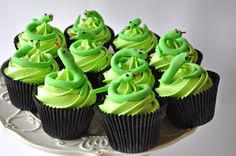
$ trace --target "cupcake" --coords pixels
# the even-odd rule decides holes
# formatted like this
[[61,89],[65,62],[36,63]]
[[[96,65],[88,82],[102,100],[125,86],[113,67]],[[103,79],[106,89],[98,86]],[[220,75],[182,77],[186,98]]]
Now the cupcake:
[[76,64],[73,57],[69,51],[64,48],[60,48],[58,51],[59,56],[66,68],[58,72],[51,73],[46,76],[44,85],[40,85],[34,93],[33,97],[41,120],[42,126],[45,132],[49,135],[56,138],[69,140],[78,138],[85,134],[89,126],[94,114],[93,105],[96,101],[96,95],[91,92],[92,88],[90,83],[87,78],[82,71]]
[[200,66],[196,64],[189,62],[190,58],[187,53],[182,53],[174,57],[171,62],[167,70],[165,71],[160,80],[160,84],[156,91],[161,98],[159,99],[164,103],[168,103],[167,115],[174,125],[183,128],[190,128],[199,126],[205,124],[211,120],[214,115],[216,99],[218,86],[220,78],[218,74],[211,71],[206,71]]
[[81,18],[81,15],[78,16],[73,25],[68,26],[64,32],[65,38],[66,36],[67,45],[69,46],[78,39],[79,35],[78,32],[81,31],[88,31],[92,32],[97,35],[96,36],[94,40],[97,44],[101,44],[105,46],[107,48],[109,48],[110,44],[114,37],[114,33],[112,29],[109,26],[105,25],[105,23],[102,17],[97,11],[92,10],[90,11],[85,11],[84,13],[84,17]]
[[85,31],[79,31],[78,34],[79,36],[77,41],[72,44],[71,45],[69,49],[74,57],[76,63],[83,71],[85,73],[92,84],[94,89],[95,88],[100,87],[102,86],[102,82],[98,79],[99,75],[100,75],[110,67],[110,62],[112,54],[108,51],[106,47],[105,47],[101,44],[96,43],[94,39],[96,35],[94,33]]
[[155,48],[158,42],[158,39],[159,37],[151,31],[149,29],[146,24],[143,24],[143,26],[141,26],[141,20],[138,18],[136,18],[129,22],[128,26],[125,27],[115,38],[112,44],[112,46],[115,52],[116,52],[122,49],[128,49],[132,48],[141,49],[149,53],[150,53],[155,50]]
[[148,150],[158,145],[160,126],[160,121],[165,111],[165,106],[159,104],[156,98],[154,93],[151,89],[149,85],[145,84],[135,84],[133,81],[135,76],[131,73],[126,73],[111,82],[107,88],[108,92],[104,102],[100,105],[96,109],[100,118],[110,144],[113,149],[121,152],[130,153],[134,153],[143,152]]
[[201,52],[195,49],[190,45],[186,39],[182,37],[182,34],[186,33],[176,29],[174,29],[161,36],[160,40],[157,46],[156,45],[156,50],[154,54],[151,55],[150,64],[151,66],[155,67],[156,70],[163,72],[168,68],[172,59],[177,55],[184,52],[189,54],[190,52],[193,56],[191,58],[190,62],[200,64],[202,59],[202,55]]
[[[49,73],[54,72],[60,70],[56,62],[50,54],[46,53],[41,53],[39,49],[38,50],[39,44],[38,42],[35,42],[30,45],[26,45],[17,50],[10,60],[8,60],[2,65],[1,70],[6,84],[10,99],[13,105],[22,110],[37,111],[35,106],[31,95],[33,88],[39,85],[39,84],[43,84],[45,76]],[[35,53],[31,53],[32,49],[36,49]]]
[[150,70],[147,61],[146,63],[147,54],[145,51],[134,49],[124,49],[119,51],[112,56],[111,63],[111,68],[107,71],[103,73],[104,77],[104,78],[103,82],[108,83],[109,83],[113,80],[130,71],[131,72],[137,72],[140,74],[135,77],[134,82],[138,84],[142,84],[144,83],[148,84],[151,88],[154,86],[155,82],[155,78],[152,73],[151,68]]
[[61,47],[66,47],[66,41],[64,36],[62,32],[58,29],[48,24],[50,22],[53,20],[53,15],[45,14],[44,15],[42,18],[38,19],[33,19],[33,21],[26,26],[25,31],[19,34],[15,37],[14,42],[16,49],[17,49],[31,42],[31,40],[39,40],[40,42],[40,46],[39,48],[40,52],[45,53],[49,53],[58,61],[59,65],[61,64],[60,59],[56,56],[58,56],[57,53],[58,48],[55,44],[56,41]]

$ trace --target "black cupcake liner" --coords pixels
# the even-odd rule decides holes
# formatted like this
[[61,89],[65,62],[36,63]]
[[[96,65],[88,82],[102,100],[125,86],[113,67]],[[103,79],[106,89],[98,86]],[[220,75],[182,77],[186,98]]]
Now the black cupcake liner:
[[163,72],[160,71],[155,69],[155,67],[151,66],[148,67],[150,68],[153,75],[155,79],[155,83],[153,87],[151,88],[155,88],[154,89],[158,87],[160,83],[159,80],[160,78],[161,80],[161,77],[163,73]]
[[50,136],[56,138],[66,140],[70,140],[79,138],[84,135],[87,131],[89,127],[95,112],[94,111],[93,106],[94,105],[83,108],[59,109],[50,107],[42,104],[35,96],[37,92],[37,91],[36,87],[33,91],[33,95],[32,96],[33,98],[38,111],[39,115],[42,125],[43,130]]
[[[63,33],[66,39],[67,47],[69,48],[72,43],[76,41],[77,40],[70,40],[69,34],[67,33],[68,29],[72,28],[73,26],[73,24],[69,26],[64,30],[64,33]],[[102,45],[105,47],[106,47],[108,50],[110,46],[112,41],[113,41],[114,37],[114,32],[112,28],[106,25],[106,27],[110,30],[111,34],[111,39]]]
[[168,105],[161,105],[161,108],[155,112],[138,115],[130,116],[132,115],[117,115],[109,114],[102,112],[96,105],[95,109],[98,114],[99,118],[100,118],[104,129],[107,136],[110,144],[113,149],[120,152],[129,153],[137,153],[144,152],[158,145],[159,138],[160,132],[160,124],[163,117],[165,113],[166,107]]
[[[115,54],[117,52],[122,49],[116,48],[116,47],[113,42],[118,36],[117,34],[112,41],[111,44],[111,45],[112,48]],[[154,48],[149,51],[148,50],[148,54],[151,54],[155,52],[156,45]],[[154,34],[157,38],[158,42],[160,38],[160,36],[155,33]]]
[[6,75],[4,72],[4,70],[8,65],[9,60],[5,61],[1,67],[1,72],[5,81],[9,96],[11,103],[16,107],[22,110],[25,110],[33,112],[37,112],[37,110],[31,95],[34,88],[35,88],[40,84],[30,84],[19,81],[14,80]]
[[202,61],[203,57],[203,55],[199,50],[195,49],[198,55],[198,59],[196,63],[196,64],[200,65]]
[[214,116],[216,100],[219,81],[220,79],[219,75],[217,73],[210,71],[207,72],[212,80],[213,84],[209,89],[201,93],[194,95],[192,95],[182,99],[179,99],[171,97],[165,97],[159,98],[160,102],[168,104],[168,109],[167,107],[166,113],[168,117],[173,124],[174,125],[180,128],[192,128],[203,125],[207,123],[212,120]]

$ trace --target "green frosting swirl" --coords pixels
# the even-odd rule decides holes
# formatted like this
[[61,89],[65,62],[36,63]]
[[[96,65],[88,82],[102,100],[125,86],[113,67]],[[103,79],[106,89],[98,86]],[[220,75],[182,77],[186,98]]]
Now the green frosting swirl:
[[83,71],[84,72],[98,72],[104,69],[109,66],[110,66],[111,54],[105,47],[100,44],[98,46],[93,40],[92,35],[91,33],[82,31],[81,33],[80,31],[80,37],[81,39],[75,42],[70,46],[70,50],[72,54],[74,57],[76,63]]
[[69,28],[67,31],[68,36],[69,34],[69,39],[72,40],[78,40],[77,38],[78,34],[77,34],[79,30],[89,31],[90,32],[94,32],[96,35],[94,42],[97,44],[104,44],[110,40],[111,38],[111,33],[109,29],[105,24],[101,16],[95,11],[87,11],[83,14],[85,14],[85,17],[83,18],[79,18],[82,16],[78,16],[72,28]]
[[[52,31],[56,31],[56,33],[55,37],[45,40],[40,40],[40,44],[39,51],[43,53],[50,53],[53,57],[57,57],[58,56],[57,53],[58,48],[55,44],[55,42],[58,42],[61,47],[65,47],[66,45],[65,37],[64,36],[62,32],[58,29],[54,27],[53,27],[46,22],[42,22],[42,24],[38,25],[33,32],[34,33],[38,35],[42,35],[43,36],[52,33]],[[33,39],[28,36],[24,31],[23,33],[22,33],[18,35],[19,41],[17,44],[18,49],[19,48],[24,46],[25,45],[30,43]]]
[[188,60],[188,57],[186,53],[182,53],[182,54],[177,55],[172,61],[168,69],[165,71],[160,80],[160,84],[158,88],[156,88],[157,93],[161,96],[165,97],[166,96],[170,96],[179,98],[183,98],[188,96],[190,95],[194,95],[201,92],[206,90],[212,86],[212,81],[207,72],[202,69],[199,65],[191,63],[184,63]]
[[150,87],[146,84],[142,84],[136,85],[133,81],[134,78],[131,73],[129,73],[121,76],[117,79],[112,81],[109,85],[108,90],[108,95],[103,104],[99,105],[99,108],[103,111],[110,114],[125,115],[133,115],[149,113],[149,112],[153,112],[156,110],[160,107],[158,102],[155,98],[155,96]]
[[[140,72],[138,76],[135,77],[134,82],[134,83],[138,84],[142,84],[146,83],[147,84],[152,88],[155,82],[155,79],[150,69],[149,68],[143,72]],[[118,66],[127,72],[140,66],[140,59],[136,57],[129,57],[127,61],[125,62],[119,62]],[[105,79],[104,80],[105,83],[109,83],[113,80],[121,76],[122,75],[115,72],[112,68],[107,71],[103,73]]]
[[[46,82],[45,85],[38,86],[38,93],[36,96],[42,103],[48,106],[55,108],[76,108],[87,107],[95,103],[96,101],[96,95],[91,92],[92,88],[90,83],[87,79],[87,82],[83,84],[80,88],[76,89],[73,88],[69,89],[62,88],[49,85]],[[58,77],[56,79],[58,80],[65,81],[69,81],[73,78],[70,75],[68,70],[64,69],[58,73]],[[84,92],[83,93],[83,94],[80,93]]]
[[[51,61],[51,57],[48,56],[51,54],[46,54],[42,53],[38,50],[37,50],[33,53],[29,52],[33,49],[37,49],[29,46],[25,46],[25,47],[20,48],[15,54],[10,61],[7,68],[4,69],[4,73],[8,76],[14,80],[15,80],[31,84],[40,84],[44,82],[44,79],[47,74],[59,70],[59,68],[55,60]],[[25,54],[26,53],[25,55],[19,56],[16,55],[20,53],[21,53],[22,49]],[[18,57],[19,57],[19,61],[15,61],[17,56]],[[25,50],[29,49],[28,50],[30,51],[24,51]],[[19,63],[22,62],[24,63]]]
[[130,20],[129,26],[127,26],[120,32],[118,36],[113,42],[117,49],[122,49],[127,48],[125,49],[133,48],[142,49],[148,52],[153,49],[157,45],[158,41],[156,35],[155,37],[154,33],[149,30],[145,24],[144,25],[143,27],[140,27],[141,20],[139,19],[135,19],[131,21]]
[[45,79],[45,85],[39,86],[38,89],[38,95],[35,96],[44,104],[51,107],[56,108],[76,108],[87,107],[95,103],[96,101],[96,97],[95,93],[91,92],[92,90],[91,84],[87,79],[87,78],[82,71],[76,64],[72,55],[68,50],[64,48],[61,48],[58,50],[58,54],[63,63],[65,67],[66,68],[60,71],[61,72],[56,72],[48,74]]
[[189,62],[196,63],[198,59],[198,54],[196,50],[187,42],[187,40],[182,37],[182,33],[185,33],[176,29],[171,31],[170,31],[165,34],[160,38],[160,42],[158,44],[156,48],[156,52],[155,53],[151,55],[150,65],[156,67],[154,68],[163,72],[164,71],[169,67],[170,63],[174,57],[178,54],[182,52],[191,53],[192,56]]

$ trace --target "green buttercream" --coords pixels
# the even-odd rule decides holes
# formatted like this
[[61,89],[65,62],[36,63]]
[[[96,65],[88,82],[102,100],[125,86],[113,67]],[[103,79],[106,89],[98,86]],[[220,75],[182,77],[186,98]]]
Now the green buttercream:
[[92,89],[91,84],[87,79],[87,78],[82,71],[76,64],[72,55],[68,50],[64,48],[60,48],[58,51],[58,54],[60,58],[65,66],[65,69],[61,70],[60,72],[56,72],[48,74],[45,79],[45,85],[41,86],[38,87],[38,95],[35,96],[44,104],[51,107],[56,108],[78,108],[90,106],[96,102],[96,95],[92,92],[91,91]]
[[[39,84],[44,82],[44,79],[47,74],[59,70],[59,68],[55,60],[52,60],[51,65],[44,67],[37,67],[37,64],[41,64],[44,63],[48,64],[50,57],[47,56],[51,54],[45,54],[40,52],[35,48],[32,49],[36,49],[34,53],[28,52],[26,53],[28,54],[19,57],[20,61],[24,62],[23,63],[22,65],[18,64],[12,60],[10,61],[8,66],[4,71],[5,74],[10,77],[14,80],[22,81],[23,82],[33,84]],[[17,50],[20,51],[21,49]],[[33,65],[33,66],[31,65],[32,63]]]
[[97,45],[94,41],[91,41],[87,39],[82,39],[84,40],[79,40],[75,42],[70,46],[70,50],[72,54],[74,57],[76,64],[85,72],[98,72],[104,69],[109,66],[110,66],[111,54],[107,49],[101,45]]
[[186,39],[182,37],[182,32],[179,30],[175,29],[168,32],[161,37],[159,42],[156,48],[156,52],[155,53],[151,55],[150,65],[155,67],[155,69],[162,71],[164,71],[168,68],[171,61],[175,56],[182,52],[191,53],[192,56],[189,62],[196,63],[198,59],[198,55],[194,48],[190,45]]
[[156,89],[157,93],[161,96],[170,96],[180,98],[186,97],[190,95],[194,95],[201,92],[206,90],[212,86],[212,81],[207,72],[202,69],[199,65],[192,63],[185,63],[188,59],[188,55],[185,53],[181,53],[174,58],[171,63],[167,70],[165,71],[160,80],[160,86]]
[[147,84],[139,84],[137,85],[133,82],[134,78],[131,73],[127,73],[112,81],[109,85],[108,90],[108,94],[103,104],[99,105],[99,108],[103,111],[110,114],[125,115],[132,115],[143,114],[151,112],[153,112],[158,109],[160,107],[158,102],[155,97],[155,95],[151,89]]
[[78,40],[77,37],[78,34],[77,34],[79,30],[81,30],[93,32],[96,34],[96,37],[94,41],[97,44],[103,44],[107,42],[111,39],[111,33],[109,29],[105,24],[101,16],[95,11],[89,11],[85,12],[85,17],[81,19],[79,15],[73,26],[73,28],[69,28],[67,31],[68,34],[70,38],[68,39],[73,40]]
[[[34,34],[43,36],[49,34],[53,32],[51,31],[56,31],[56,35],[52,38],[45,40],[40,40],[40,44],[39,51],[45,53],[49,53],[54,56],[52,57],[57,57],[57,52],[58,48],[55,44],[55,42],[58,42],[61,47],[65,47],[66,45],[65,37],[64,36],[60,30],[54,27],[53,27],[46,22],[43,22],[43,23],[39,25],[32,31]],[[19,42],[17,43],[17,47],[19,48],[24,46],[25,45],[30,43],[32,39],[24,32],[24,33],[19,34],[18,39],[19,37]]]
[[133,48],[142,49],[148,52],[153,49],[154,49],[158,42],[157,38],[156,37],[153,32],[150,31],[144,23],[144,25],[143,27],[139,26],[141,22],[137,19],[135,19],[129,23],[129,26],[127,26],[120,32],[118,36],[113,42],[117,49],[125,49]]
[[[80,88],[76,89],[70,88],[72,89],[66,89],[58,87],[55,87],[47,84],[39,86],[38,89],[38,93],[36,97],[44,104],[51,107],[56,108],[76,108],[87,107],[95,103],[96,99],[96,95],[92,93],[91,92],[92,88],[90,82],[86,80],[86,83],[83,83],[83,84]],[[58,75],[57,80],[66,81],[71,81],[72,78],[69,75],[67,70],[63,70],[58,73]],[[81,95],[82,91],[84,93]]]
[[103,73],[103,74],[105,78],[104,82],[106,83],[110,83],[113,80],[117,78],[123,74],[129,72],[137,72],[138,74],[139,75],[135,77],[134,82],[140,84],[146,83],[147,84],[151,87],[154,85],[155,81],[154,76],[153,76],[151,71],[148,66],[148,64],[145,60],[147,57],[147,53],[144,51],[139,50],[135,49],[123,49],[114,54],[111,60],[111,69]]

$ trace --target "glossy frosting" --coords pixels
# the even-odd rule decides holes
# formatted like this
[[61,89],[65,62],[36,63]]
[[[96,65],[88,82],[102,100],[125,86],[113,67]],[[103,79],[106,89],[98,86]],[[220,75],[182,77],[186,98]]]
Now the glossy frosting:
[[141,21],[140,19],[135,19],[131,21],[130,21],[129,25],[124,28],[119,34],[117,38],[113,41],[113,43],[117,49],[122,49],[127,48],[125,49],[134,48],[142,49],[148,52],[153,49],[154,49],[158,42],[157,38],[154,34],[154,33],[149,30],[147,26],[147,25],[144,24],[142,28],[141,25],[140,27]]
[[[40,46],[39,48],[40,52],[47,53],[49,53],[55,57],[57,56],[57,51],[58,49],[56,45],[55,47],[55,42],[58,42],[60,46],[65,47],[66,45],[65,38],[61,31],[47,23],[51,21],[47,21],[37,22],[37,19],[34,19],[33,22],[28,25],[27,26],[26,28],[32,25],[36,25],[32,28],[31,33],[31,34],[35,35],[35,38],[33,38],[26,33],[26,31],[18,35],[19,41],[17,44],[18,49],[19,48],[27,44],[32,40],[40,40]],[[51,33],[55,31],[55,35],[52,35],[46,39],[42,39],[41,41],[40,37],[48,36],[46,35],[53,34]],[[35,23],[38,23],[36,24],[32,24]],[[40,19],[38,20],[39,21],[40,21]]]
[[93,33],[89,32],[88,32],[83,31],[79,32],[79,40],[75,42],[70,46],[70,50],[72,54],[74,57],[76,64],[85,72],[98,72],[104,69],[109,66],[110,66],[111,54],[105,47],[100,44],[96,44],[93,39],[95,38],[95,34],[93,37]]
[[150,65],[156,67],[154,68],[161,71],[165,71],[168,67],[169,66],[172,59],[178,54],[182,52],[185,52],[190,53],[194,56],[192,56],[190,62],[195,63],[196,63],[198,59],[198,55],[196,50],[189,44],[187,40],[182,37],[182,32],[176,29],[168,32],[161,37],[159,42],[156,48],[156,52],[155,53],[151,55]]
[[160,86],[156,89],[157,93],[161,96],[170,96],[180,98],[186,97],[190,95],[194,95],[201,92],[206,90],[212,86],[212,81],[207,72],[200,67],[199,65],[193,63],[189,63],[189,59],[187,54],[186,53],[182,53],[178,55],[172,60],[172,61],[169,67],[164,73],[160,80]]
[[79,15],[76,20],[73,26],[73,27],[68,29],[67,32],[70,38],[68,39],[73,40],[77,40],[78,35],[78,31],[81,30],[93,32],[96,34],[96,38],[94,40],[95,43],[103,44],[107,42],[111,39],[111,33],[109,29],[105,24],[103,19],[99,13],[95,11],[91,10],[93,11],[85,11],[84,16],[85,14],[85,17],[81,18],[81,16]]
[[[31,84],[40,84],[44,82],[44,79],[47,74],[59,70],[59,68],[55,60],[53,60],[51,55],[49,54],[41,53],[37,48],[33,47],[30,45],[25,45],[25,46],[17,50],[10,61],[8,66],[4,71],[5,74],[10,77],[14,80],[20,81]],[[31,53],[32,48],[37,50],[33,53]]]
[[157,100],[156,101],[155,96],[148,84],[136,84],[133,82],[134,78],[134,75],[130,73],[127,73],[114,80],[109,84],[108,89],[108,94],[103,104],[99,105],[99,108],[103,111],[107,113],[113,114],[124,115],[132,115],[143,114],[155,111],[155,110],[159,109],[159,104]]
[[62,70],[59,72],[55,72],[47,75],[45,79],[45,84],[41,86],[38,87],[38,93],[36,96],[42,103],[48,106],[55,108],[76,108],[87,107],[95,103],[96,101],[96,95],[90,91],[92,90],[91,84],[87,79],[87,77],[83,74],[82,70],[78,67],[74,61],[73,57],[70,52],[66,49],[64,48],[60,48],[58,52],[59,56],[61,59],[66,68]]

